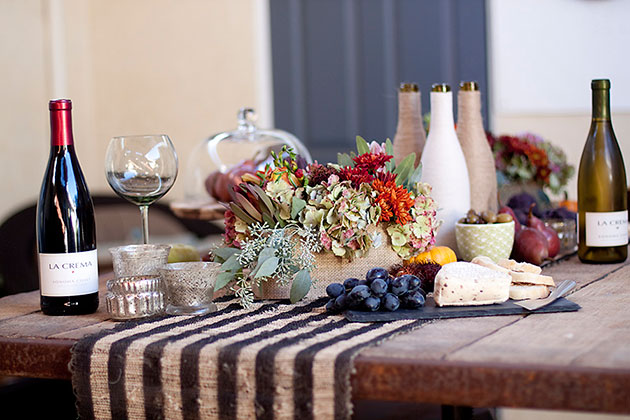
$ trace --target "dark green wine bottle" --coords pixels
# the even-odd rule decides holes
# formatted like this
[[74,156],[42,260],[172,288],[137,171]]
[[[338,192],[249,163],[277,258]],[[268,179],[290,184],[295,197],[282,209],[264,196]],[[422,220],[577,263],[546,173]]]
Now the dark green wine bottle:
[[610,111],[610,81],[605,79],[591,81],[592,97],[592,120],[590,129],[581,158],[578,175],[578,256],[581,261],[587,263],[613,263],[622,262],[627,259],[628,238],[627,186],[626,175],[623,157],[612,127]]

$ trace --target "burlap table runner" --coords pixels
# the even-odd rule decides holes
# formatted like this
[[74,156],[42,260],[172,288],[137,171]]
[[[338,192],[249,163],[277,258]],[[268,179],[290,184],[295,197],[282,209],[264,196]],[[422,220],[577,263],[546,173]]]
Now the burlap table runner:
[[72,380],[77,398],[80,417],[84,419],[236,419],[346,419],[352,415],[350,380],[353,359],[361,349],[418,326],[422,321],[410,320],[373,324],[351,323],[341,316],[328,314],[323,309],[326,299],[311,300],[293,305],[281,302],[256,302],[250,309],[243,309],[233,300],[226,298],[218,304],[218,312],[198,317],[166,317],[138,322],[122,323],[112,330],[106,330],[80,340],[72,350]]

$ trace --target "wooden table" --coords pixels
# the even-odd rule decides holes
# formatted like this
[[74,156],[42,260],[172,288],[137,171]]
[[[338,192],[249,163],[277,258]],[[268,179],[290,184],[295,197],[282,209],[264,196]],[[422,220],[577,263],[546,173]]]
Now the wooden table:
[[[630,413],[630,264],[602,265],[585,265],[573,258],[545,269],[557,282],[567,279],[577,280],[578,288],[569,298],[583,307],[580,312],[441,320],[426,324],[413,332],[393,338],[379,346],[364,350],[355,360],[356,371],[352,378],[354,400],[375,400],[408,401],[448,405],[487,407],[499,406],[593,411],[613,413]],[[0,375],[71,379],[68,367],[71,346],[83,336],[116,325],[108,319],[103,303],[96,314],[71,317],[47,317],[38,310],[38,291],[0,298]]]

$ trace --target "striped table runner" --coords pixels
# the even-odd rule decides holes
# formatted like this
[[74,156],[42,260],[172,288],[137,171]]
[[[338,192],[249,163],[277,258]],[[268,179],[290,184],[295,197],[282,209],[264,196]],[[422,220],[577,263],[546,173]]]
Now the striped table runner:
[[178,316],[122,323],[112,330],[106,330],[80,340],[73,348],[71,365],[73,386],[77,397],[81,419],[162,419],[191,420],[211,418],[226,419],[346,419],[352,415],[351,394],[349,382],[354,357],[363,348],[420,325],[422,321],[412,320],[369,324],[348,322],[341,316],[333,316],[324,311],[325,298],[293,305],[281,302],[256,302],[251,308],[243,309],[234,300],[226,299],[218,303],[218,312],[198,317]]

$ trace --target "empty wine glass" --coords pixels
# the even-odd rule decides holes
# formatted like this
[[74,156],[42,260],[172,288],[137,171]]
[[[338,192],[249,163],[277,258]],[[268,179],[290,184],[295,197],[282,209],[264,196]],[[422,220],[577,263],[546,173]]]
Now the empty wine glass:
[[178,165],[177,156],[173,144],[167,135],[161,134],[159,135],[147,135],[121,136],[112,138],[107,149],[105,161],[106,176],[109,184],[118,195],[139,206],[142,220],[143,243],[148,244],[148,207],[168,192],[174,183],[178,172]]

